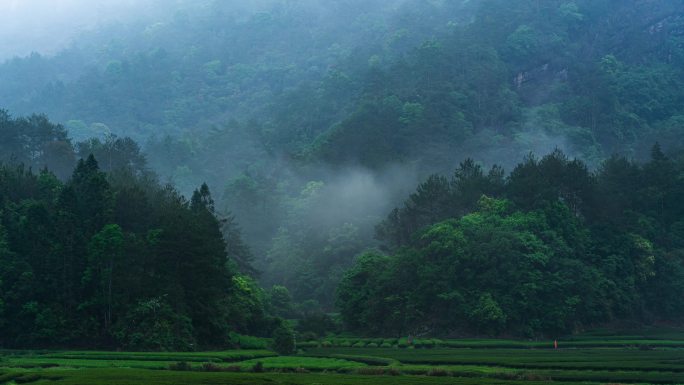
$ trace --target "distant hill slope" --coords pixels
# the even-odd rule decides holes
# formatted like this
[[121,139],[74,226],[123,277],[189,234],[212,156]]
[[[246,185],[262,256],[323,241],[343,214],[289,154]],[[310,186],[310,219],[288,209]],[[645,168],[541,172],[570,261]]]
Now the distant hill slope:
[[[403,6],[401,2],[344,0],[328,1],[307,0],[295,2],[275,1],[259,10],[246,10],[232,2],[204,1],[180,7],[173,17],[161,18],[155,23],[104,26],[93,34],[77,38],[72,47],[52,57],[33,55],[8,61],[0,66],[0,105],[16,114],[46,113],[54,120],[67,124],[75,137],[101,134],[105,124],[114,133],[145,139],[149,136],[204,130],[212,123],[261,117],[270,106],[279,103],[296,88],[318,88],[327,78],[339,88],[341,73],[364,71],[371,56],[391,57],[419,43],[437,31],[445,29],[452,15],[441,15],[444,6],[417,3]],[[348,96],[359,85],[345,84],[333,97]],[[327,111],[322,123],[341,117],[338,111]],[[426,19],[411,20],[416,6]]]
[[471,156],[476,164],[502,164],[504,176],[529,153],[546,154],[558,148],[571,157],[581,158],[591,170],[615,152],[642,161],[657,140],[665,153],[684,148],[684,0],[415,0],[395,1],[337,0],[275,1],[260,11],[234,10],[227,2],[205,0],[156,23],[107,27],[74,43],[73,47],[53,57],[34,55],[0,64],[0,106],[17,115],[41,112],[64,124],[74,139],[107,134],[128,135],[143,143],[150,167],[187,194],[206,180],[217,193],[217,208],[233,213],[256,257],[264,282],[288,285],[296,301],[315,299],[330,310],[335,286],[356,254],[378,244],[372,239],[373,227],[416,181],[434,172],[450,175],[461,160]]
[[684,98],[682,75],[684,56],[684,1],[556,0],[404,1],[313,0],[301,2],[274,1],[265,11],[241,11],[224,2],[204,1],[193,7],[180,8],[174,16],[149,25],[136,24],[111,26],[77,40],[72,47],[51,58],[35,55],[0,64],[0,106],[16,114],[41,112],[66,125],[73,137],[79,139],[111,132],[144,141],[151,137],[187,136],[194,141],[209,139],[210,128],[234,120],[253,123],[248,131],[265,151],[288,154],[304,161],[360,164],[373,168],[397,161],[414,161],[428,168],[475,154],[483,160],[507,163],[529,151],[546,152],[558,147],[592,162],[614,152],[640,156],[655,140],[678,141]]

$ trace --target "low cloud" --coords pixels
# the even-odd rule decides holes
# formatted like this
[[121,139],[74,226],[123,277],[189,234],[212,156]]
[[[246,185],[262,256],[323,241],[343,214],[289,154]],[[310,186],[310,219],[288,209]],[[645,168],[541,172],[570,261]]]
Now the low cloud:
[[33,52],[48,55],[54,54],[68,46],[72,39],[79,34],[92,29],[99,25],[128,20],[153,14],[159,0],[0,0],[0,60],[5,60],[17,56],[25,56]]

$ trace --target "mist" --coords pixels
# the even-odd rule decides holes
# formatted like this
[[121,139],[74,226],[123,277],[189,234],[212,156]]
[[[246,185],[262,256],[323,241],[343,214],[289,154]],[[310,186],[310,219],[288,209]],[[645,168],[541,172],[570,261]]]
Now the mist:
[[[199,9],[218,9],[242,16],[270,9],[279,2],[275,0],[250,0],[228,1],[215,3],[209,0],[192,1],[188,0],[0,0],[0,62],[13,57],[24,57],[34,52],[44,55],[53,55],[70,46],[72,42],[80,36],[108,26],[136,23],[151,25],[157,22],[164,22],[177,13],[186,11],[195,12]],[[302,3],[309,9],[321,14],[334,12],[325,1],[311,0]],[[401,2],[396,1],[391,5],[395,7]]]
[[74,38],[81,34],[85,34],[100,26],[150,18],[155,14],[159,13],[159,0],[1,0],[0,5],[2,11],[0,15],[0,61],[17,56],[25,56],[33,52],[45,55],[53,55],[70,45]]
[[[234,379],[238,382],[285,377],[295,383],[361,382],[430,380],[431,376],[478,381],[553,381],[658,382],[684,371],[675,349],[682,346],[684,307],[684,0],[0,0],[0,378],[13,383],[62,379],[67,383],[168,383]],[[552,369],[574,364],[606,347],[619,362],[593,362],[592,371]],[[493,370],[459,370],[457,365],[474,358],[500,368]],[[514,361],[496,357],[501,348],[519,348]],[[647,360],[653,360],[625,373],[623,363]],[[445,365],[403,365],[437,360]],[[531,371],[511,367],[536,363]]]
[[[121,165],[139,165],[136,175],[150,173],[189,199],[205,182],[210,188],[219,216],[236,220],[225,234],[245,242],[266,285],[285,284],[298,302],[315,301],[325,310],[334,310],[335,284],[361,253],[373,249],[390,250],[375,238],[375,228],[435,172],[449,178],[467,157],[485,170],[497,164],[509,174],[529,153],[539,158],[558,150],[598,172],[603,161],[615,153],[630,155],[665,137],[671,149],[683,144],[680,133],[684,102],[681,48],[674,37],[681,30],[678,5],[654,1],[651,7],[615,2],[612,7],[585,1],[574,2],[401,0],[95,0],[0,0],[0,107],[15,117],[43,114],[55,124],[49,148],[24,146],[33,151],[22,158],[36,169],[60,162],[59,178],[67,182],[78,158],[120,151]],[[649,28],[633,29],[635,15],[648,14]],[[411,215],[430,217],[432,208],[418,208]],[[475,209],[465,203],[453,213]]]

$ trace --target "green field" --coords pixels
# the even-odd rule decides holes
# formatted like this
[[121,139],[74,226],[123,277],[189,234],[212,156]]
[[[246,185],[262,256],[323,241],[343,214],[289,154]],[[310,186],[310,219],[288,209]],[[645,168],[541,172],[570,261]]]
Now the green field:
[[662,334],[646,333],[638,335],[589,335],[559,341],[560,349],[553,349],[548,341],[538,342],[503,340],[416,340],[407,347],[401,339],[371,339],[339,338],[307,342],[296,356],[278,356],[269,350],[236,350],[215,352],[161,353],[82,351],[0,351],[0,384],[43,384],[66,385],[119,384],[127,385],[148,384],[434,384],[538,384],[552,382],[559,384],[598,383],[671,384],[684,383],[684,334],[671,332]]

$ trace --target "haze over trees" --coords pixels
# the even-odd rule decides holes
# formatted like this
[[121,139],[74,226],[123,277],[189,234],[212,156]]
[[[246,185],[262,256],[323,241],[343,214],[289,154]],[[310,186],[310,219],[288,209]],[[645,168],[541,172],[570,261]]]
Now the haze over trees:
[[[106,23],[96,23],[53,54],[35,53],[0,63],[1,257],[0,278],[0,346],[120,346],[129,348],[182,349],[231,343],[230,332],[270,336],[285,318],[300,318],[300,330],[321,334],[341,328],[326,313],[339,313],[346,329],[361,334],[551,335],[617,322],[681,322],[684,310],[678,302],[684,288],[682,207],[684,164],[684,0],[559,0],[395,1],[327,0],[242,2],[179,1],[160,9],[153,0]],[[149,325],[159,325],[160,335],[145,335]]]
[[[251,278],[238,272],[236,248],[241,242],[238,234],[231,239],[229,248],[220,231],[234,232],[232,223],[219,220],[215,215],[214,204],[207,186],[202,184],[188,201],[171,187],[160,185],[141,163],[129,163],[104,174],[92,154],[85,159],[79,160],[71,176],[64,183],[47,170],[35,172],[23,165],[5,165],[0,168],[0,197],[2,220],[0,237],[0,345],[8,347],[72,346],[89,347],[122,347],[130,349],[164,349],[187,350],[199,346],[227,346],[231,332],[262,335],[277,326],[277,321],[265,313],[266,295]],[[130,161],[145,159],[138,152]]]
[[419,186],[401,208],[396,209],[378,227],[378,235],[390,254],[365,253],[345,275],[338,292],[338,306],[347,325],[360,333],[383,334],[447,333],[457,331],[464,334],[562,335],[618,320],[631,320],[648,323],[656,320],[681,319],[684,311],[680,298],[684,293],[684,277],[682,232],[684,208],[680,200],[684,193],[684,164],[668,159],[656,144],[650,162],[640,165],[621,157],[611,157],[593,174],[581,161],[570,160],[558,150],[540,159],[529,157],[515,167],[506,179],[496,166],[487,172],[470,160],[461,163],[451,179],[435,174]]

